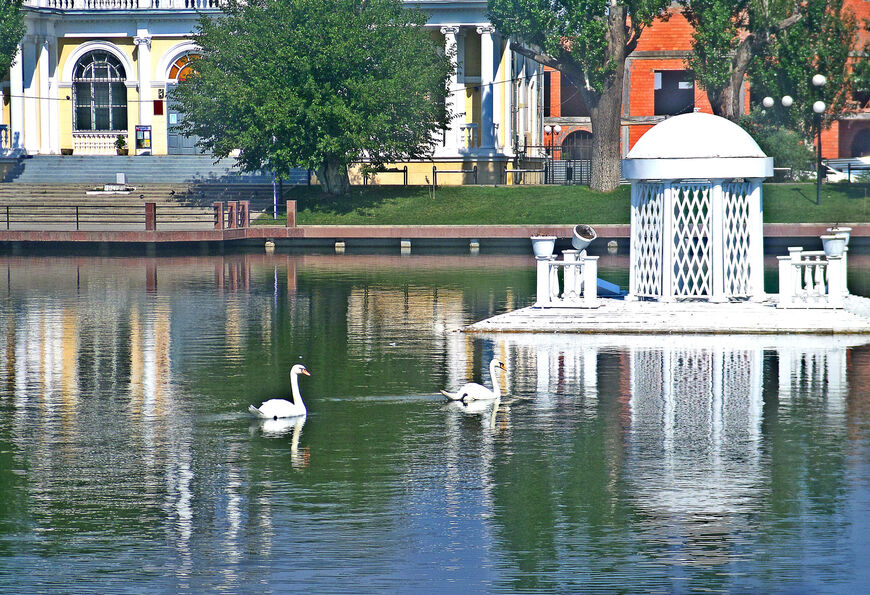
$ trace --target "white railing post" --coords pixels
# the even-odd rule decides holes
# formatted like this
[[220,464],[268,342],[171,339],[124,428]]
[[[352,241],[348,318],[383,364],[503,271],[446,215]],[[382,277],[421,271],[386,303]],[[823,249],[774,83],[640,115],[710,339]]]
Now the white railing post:
[[849,293],[847,281],[848,269],[848,256],[849,246],[845,245],[842,257],[841,278],[842,295],[848,295]]
[[791,306],[793,301],[794,287],[794,282],[792,278],[792,274],[794,267],[790,256],[778,256],[779,277],[779,292],[778,307],[783,308],[787,308]]
[[829,256],[827,259],[827,299],[828,307],[835,308],[843,308],[843,303],[842,279],[845,275],[844,266],[844,259],[840,256]]
[[[562,300],[573,301],[579,300],[581,293],[581,280],[578,269],[577,271],[578,266],[565,265],[563,276],[564,289],[562,295]],[[569,263],[578,262],[579,251],[575,250],[562,250],[564,262]]]
[[542,308],[549,307],[551,302],[550,285],[550,264],[554,259],[553,255],[545,257],[536,257],[536,300],[534,307]]
[[583,277],[583,300],[586,305],[591,307],[597,305],[597,268],[598,256],[585,256],[583,259],[583,267],[582,271]]

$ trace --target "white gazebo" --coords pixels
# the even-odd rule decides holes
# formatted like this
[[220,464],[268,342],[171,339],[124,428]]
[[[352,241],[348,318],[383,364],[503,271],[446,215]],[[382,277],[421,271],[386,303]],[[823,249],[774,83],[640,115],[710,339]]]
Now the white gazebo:
[[765,155],[747,132],[727,119],[705,113],[691,113],[668,118],[645,133],[622,162],[622,177],[631,181],[630,299],[651,299],[665,302],[686,299],[724,301],[742,298],[760,299],[764,297],[762,181],[773,174],[773,160]]

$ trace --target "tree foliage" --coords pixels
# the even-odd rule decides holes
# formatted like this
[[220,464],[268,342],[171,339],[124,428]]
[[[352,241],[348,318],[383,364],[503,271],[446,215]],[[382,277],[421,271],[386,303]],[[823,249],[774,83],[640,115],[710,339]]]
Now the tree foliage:
[[[807,0],[802,7],[803,18],[794,26],[778,34],[771,44],[768,52],[753,63],[750,69],[751,90],[754,101],[759,103],[766,95],[778,99],[785,95],[791,96],[795,103],[789,108],[784,108],[778,100],[767,114],[769,122],[801,132],[806,137],[811,136],[814,125],[813,102],[823,100],[828,106],[828,114],[842,114],[849,94],[851,73],[850,56],[856,39],[857,27],[854,15],[844,7],[844,0]],[[811,78],[817,73],[823,74],[827,81],[821,89],[812,85]]]
[[683,0],[683,13],[694,28],[692,51],[689,63],[697,81],[706,91],[715,114],[737,121],[741,114],[740,101],[747,72],[753,72],[753,87],[760,87],[755,77],[760,75],[765,85],[773,78],[784,78],[775,74],[776,70],[788,71],[786,78],[802,77],[808,83],[813,73],[821,72],[832,77],[828,89],[842,88],[842,72],[854,37],[854,21],[842,8],[842,0]]
[[582,98],[590,111],[593,136],[593,172],[591,186],[598,190],[611,190],[619,183],[619,137],[625,60],[635,48],[644,29],[657,17],[666,17],[670,0],[488,0],[490,20],[503,35],[513,36],[521,45],[513,47],[516,51],[561,72],[577,83]]
[[0,0],[0,76],[8,71],[12,64],[16,54],[18,44],[25,34],[24,14],[21,8],[21,0]]
[[341,193],[348,191],[347,165],[364,158],[375,165],[425,156],[431,151],[448,121],[445,104],[451,67],[450,60],[423,27],[427,19],[421,11],[404,9],[400,0],[229,0],[218,19],[201,18],[195,40],[203,51],[194,74],[178,86],[173,96],[186,116],[182,125],[186,134],[200,136],[199,146],[222,158],[239,149],[238,164],[245,171],[267,168],[284,177],[294,167],[315,169],[326,192]]

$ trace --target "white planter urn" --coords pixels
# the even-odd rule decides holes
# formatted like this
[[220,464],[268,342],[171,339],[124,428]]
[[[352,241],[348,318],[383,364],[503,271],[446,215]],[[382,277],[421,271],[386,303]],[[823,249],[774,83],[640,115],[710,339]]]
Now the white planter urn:
[[552,255],[555,247],[556,236],[532,236],[531,239],[533,251],[536,258],[544,258]]
[[576,250],[581,251],[585,250],[588,245],[595,239],[598,237],[596,232],[591,226],[583,224],[577,224],[573,229],[572,245]]
[[828,234],[835,235],[841,235],[845,237],[845,245],[848,246],[852,229],[851,227],[847,227],[835,226],[827,229]]
[[840,234],[832,234],[830,235],[824,235],[820,236],[823,244],[823,249],[827,257],[839,257],[843,255],[847,240],[845,236]]

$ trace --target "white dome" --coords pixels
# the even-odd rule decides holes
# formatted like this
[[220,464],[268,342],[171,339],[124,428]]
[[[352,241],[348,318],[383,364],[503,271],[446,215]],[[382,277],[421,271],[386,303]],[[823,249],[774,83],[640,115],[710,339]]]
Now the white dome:
[[739,126],[724,118],[704,113],[690,113],[669,118],[656,125],[642,136],[622,162],[622,176],[629,180],[636,180],[765,178],[773,175],[773,160],[765,155],[749,134]]
[[628,159],[663,159],[724,158],[766,157],[758,145],[744,129],[727,119],[710,114],[697,112],[667,118],[645,133],[637,142],[628,155]]

